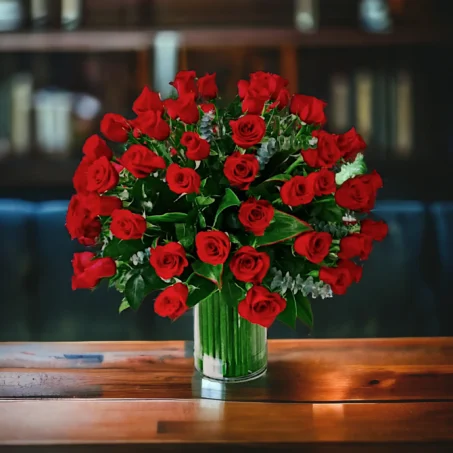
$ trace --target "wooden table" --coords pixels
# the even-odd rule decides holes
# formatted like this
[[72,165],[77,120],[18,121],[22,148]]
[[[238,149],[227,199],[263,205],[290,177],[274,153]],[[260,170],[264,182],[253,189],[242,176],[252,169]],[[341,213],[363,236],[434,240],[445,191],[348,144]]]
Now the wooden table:
[[177,342],[69,343],[0,343],[0,451],[76,452],[209,451],[236,451],[254,446],[259,451],[361,452],[394,451],[428,452],[453,451],[453,338],[325,340],[269,341],[269,369],[266,377],[249,383],[224,385],[200,379],[193,371],[192,343]]

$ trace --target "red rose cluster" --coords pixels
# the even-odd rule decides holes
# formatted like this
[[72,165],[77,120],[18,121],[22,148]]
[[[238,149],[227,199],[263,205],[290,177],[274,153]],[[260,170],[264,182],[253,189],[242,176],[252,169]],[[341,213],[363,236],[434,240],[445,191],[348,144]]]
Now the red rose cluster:
[[[361,280],[362,268],[357,262],[368,259],[374,241],[382,241],[388,232],[385,222],[362,218],[374,208],[377,190],[382,187],[382,178],[375,172],[365,174],[359,169],[341,184],[336,176],[346,164],[353,163],[367,146],[354,128],[338,136],[322,129],[326,122],[325,102],[314,97],[290,93],[287,80],[280,76],[260,71],[238,82],[238,96],[230,108],[217,108],[218,91],[215,73],[198,78],[194,71],[180,71],[171,83],[178,97],[164,100],[146,86],[133,105],[133,120],[110,112],[103,117],[100,127],[103,138],[97,135],[88,138],[83,148],[83,157],[73,179],[76,192],[69,203],[66,225],[71,237],[86,246],[95,247],[92,252],[75,253],[72,288],[94,288],[102,278],[110,278],[132,307],[140,304],[134,298],[157,289],[162,290],[155,302],[155,313],[175,320],[189,308],[188,302],[212,284],[212,292],[223,292],[226,284],[240,295],[237,307],[241,317],[268,328],[277,317],[294,316],[296,292],[289,299],[286,289],[271,290],[271,267],[289,274],[303,262],[306,273],[301,278],[313,277],[330,286],[334,294],[344,294],[351,283]],[[123,151],[118,157],[114,155],[108,143],[119,143]],[[329,229],[324,231],[321,226],[325,212],[329,214]],[[192,284],[199,277],[209,284]]]

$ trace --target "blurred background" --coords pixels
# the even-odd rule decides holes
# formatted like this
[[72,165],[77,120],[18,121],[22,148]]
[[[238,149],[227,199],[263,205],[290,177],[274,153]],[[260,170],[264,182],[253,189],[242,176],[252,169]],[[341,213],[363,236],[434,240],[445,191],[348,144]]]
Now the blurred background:
[[214,71],[225,102],[235,97],[237,81],[258,70],[277,72],[290,81],[289,90],[316,96],[329,102],[327,129],[338,134],[355,125],[369,145],[366,155],[369,168],[376,168],[385,180],[374,215],[389,222],[390,236],[377,245],[365,267],[363,280],[344,297],[312,301],[316,327],[310,333],[300,325],[296,332],[279,325],[271,328],[270,337],[352,337],[452,335],[453,298],[448,284],[453,276],[453,92],[449,65],[452,53],[453,1],[447,0],[57,0],[0,0],[0,340],[28,341],[167,339],[192,339],[191,314],[173,324],[154,315],[151,299],[137,313],[117,313],[121,296],[108,289],[72,293],[70,286],[72,253],[80,248],[70,240],[64,226],[66,206],[73,192],[71,179],[80,159],[83,141],[98,130],[99,120],[106,111],[131,116],[131,104],[145,84],[162,93],[163,98],[171,94],[169,82],[180,69],[195,69],[199,75]]

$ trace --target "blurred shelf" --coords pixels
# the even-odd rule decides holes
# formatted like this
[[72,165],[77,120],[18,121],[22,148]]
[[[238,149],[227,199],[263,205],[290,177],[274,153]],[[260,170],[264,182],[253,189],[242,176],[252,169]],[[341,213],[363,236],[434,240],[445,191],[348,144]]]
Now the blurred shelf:
[[61,158],[31,157],[7,157],[0,161],[0,188],[39,188],[62,187],[70,187],[72,184],[72,177],[81,159],[60,157]]
[[[270,28],[252,28],[235,29],[191,29],[173,30],[178,34],[181,47],[191,49],[204,48],[246,47],[263,48],[278,48],[284,46],[294,46],[304,48],[333,47],[358,47],[429,44],[447,42],[452,35],[451,30],[441,28],[411,29],[403,29],[390,33],[369,33],[356,29],[324,29],[314,33],[301,33],[294,29]],[[78,30],[71,32],[62,31],[44,32],[0,33],[0,52],[42,52],[53,51],[57,52],[136,51],[145,50],[152,47],[156,36],[160,30],[120,30],[104,31]]]
[[0,33],[0,51],[7,52],[22,52],[26,51],[33,52],[94,52],[101,51],[105,52],[114,51],[134,51],[145,50],[151,47],[153,42],[154,33],[147,31],[91,31],[80,30],[72,32],[65,31],[37,32]]
[[331,47],[355,47],[423,44],[441,42],[449,36],[449,31],[436,29],[416,30],[417,29],[396,31],[392,33],[383,34],[369,33],[356,29],[323,29],[315,33],[303,33],[293,29],[249,29],[225,30],[189,30],[181,31],[181,45],[190,48],[229,47],[243,46],[252,47],[270,47],[293,46],[304,48]]

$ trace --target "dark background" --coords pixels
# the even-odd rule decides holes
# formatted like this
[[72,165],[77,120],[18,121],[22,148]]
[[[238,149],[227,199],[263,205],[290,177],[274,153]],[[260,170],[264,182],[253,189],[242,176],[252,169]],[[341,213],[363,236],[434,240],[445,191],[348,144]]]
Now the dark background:
[[[107,340],[192,338],[192,321],[189,313],[174,324],[154,316],[150,298],[137,313],[118,314],[120,295],[111,290],[70,291],[71,255],[79,247],[71,242],[63,224],[67,202],[73,192],[71,178],[81,156],[81,146],[85,138],[98,130],[99,118],[111,111],[129,116],[132,103],[145,84],[168,95],[168,83],[179,69],[195,69],[197,73],[216,72],[221,93],[227,102],[236,94],[236,81],[257,70],[274,71],[289,79],[291,91],[313,95],[328,101],[329,131],[342,132],[354,124],[370,145],[366,153],[368,168],[376,168],[385,180],[374,215],[389,222],[390,236],[382,243],[377,243],[369,261],[365,264],[364,279],[344,297],[313,301],[316,328],[310,333],[301,325],[295,333],[281,325],[271,328],[270,337],[348,337],[449,335],[453,333],[449,281],[453,276],[453,150],[451,64],[453,4],[450,0],[382,0],[388,8],[390,25],[385,31],[374,31],[373,22],[360,15],[361,3],[376,4],[376,0],[162,0],[146,1],[88,0],[77,2],[0,0],[0,223],[0,340]],[[315,26],[308,31],[304,25],[313,16]],[[379,22],[382,16],[370,15]]]

